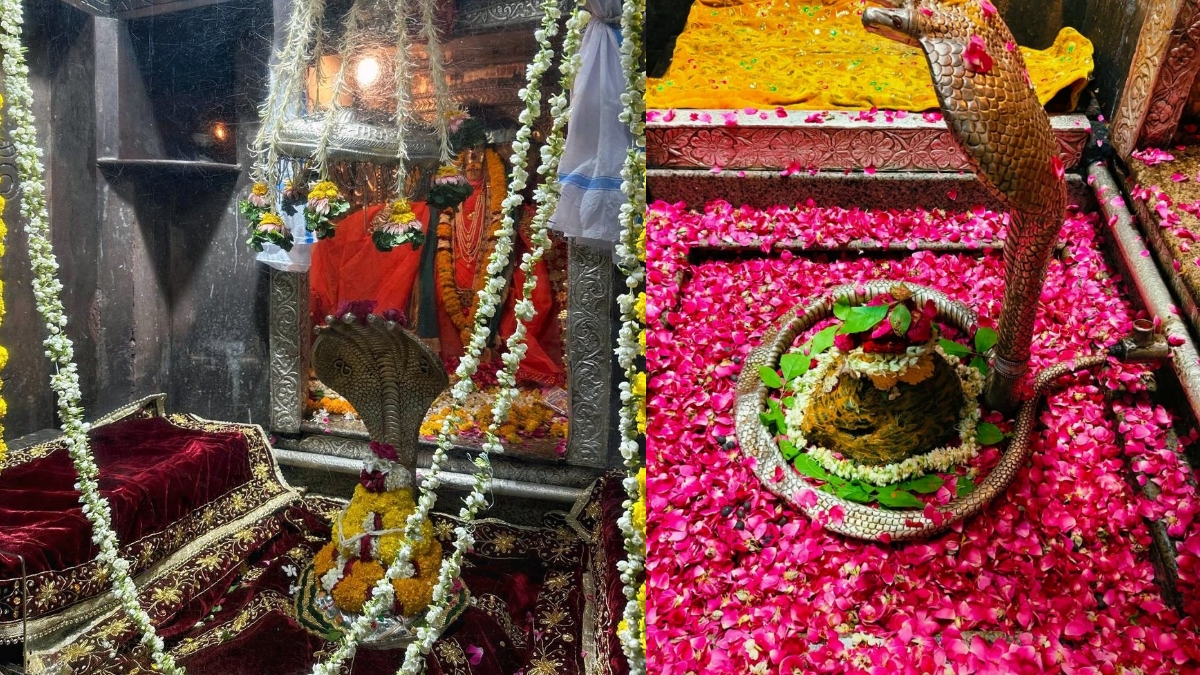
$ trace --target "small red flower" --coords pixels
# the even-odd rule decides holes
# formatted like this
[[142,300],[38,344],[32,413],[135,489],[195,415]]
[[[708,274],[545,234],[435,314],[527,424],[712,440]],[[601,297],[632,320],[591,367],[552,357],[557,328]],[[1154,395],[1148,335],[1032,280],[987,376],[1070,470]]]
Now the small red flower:
[[395,462],[398,461],[398,455],[393,445],[376,441],[370,441],[370,450],[378,457]]
[[972,35],[970,39],[965,53],[965,57],[968,68],[973,72],[984,74],[989,73],[992,69],[994,64],[994,60],[987,51],[986,44],[982,38],[976,35]]
[[1056,179],[1063,179],[1065,175],[1065,167],[1060,155],[1055,155],[1050,159],[1051,167]]
[[981,0],[981,5],[985,16],[989,17],[997,15],[997,10],[995,6],[988,0]]

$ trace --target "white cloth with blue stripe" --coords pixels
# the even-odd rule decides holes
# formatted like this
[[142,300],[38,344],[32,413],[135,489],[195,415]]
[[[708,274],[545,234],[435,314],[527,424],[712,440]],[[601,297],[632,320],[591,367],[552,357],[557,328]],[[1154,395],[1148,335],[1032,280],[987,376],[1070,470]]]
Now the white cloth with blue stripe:
[[621,191],[621,170],[633,138],[626,125],[618,118],[623,109],[621,97],[626,87],[620,56],[621,35],[619,27],[622,5],[621,0],[588,0],[586,6],[592,17],[585,31],[581,46],[581,65],[571,96],[571,107],[567,138],[559,169],[563,193],[550,223],[553,228],[582,243],[610,249],[620,238],[619,211],[626,198]]

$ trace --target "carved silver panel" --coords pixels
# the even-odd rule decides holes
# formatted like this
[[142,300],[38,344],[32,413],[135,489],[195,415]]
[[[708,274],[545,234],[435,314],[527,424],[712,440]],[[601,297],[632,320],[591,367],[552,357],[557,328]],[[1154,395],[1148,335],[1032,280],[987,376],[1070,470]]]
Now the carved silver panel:
[[571,415],[567,454],[569,463],[597,467],[607,466],[610,424],[614,343],[611,309],[614,297],[613,280],[613,263],[610,255],[582,246],[572,245],[569,250],[567,345]]
[[542,14],[538,0],[467,0],[459,6],[454,32],[459,34],[490,31],[539,22]]
[[272,431],[292,434],[299,433],[304,414],[304,402],[310,338],[309,313],[309,290],[307,274],[271,270],[269,346],[270,350],[270,410]]
[[[328,144],[328,156],[333,161],[398,162],[399,132],[394,126],[380,126],[356,120],[351,109],[341,109],[335,122],[335,130]],[[278,145],[282,153],[295,157],[309,158],[318,146],[326,121],[325,115],[314,115],[303,118],[294,118],[285,122],[279,133]],[[435,159],[439,156],[439,148],[432,133],[419,129],[412,129],[405,141],[410,160]]]

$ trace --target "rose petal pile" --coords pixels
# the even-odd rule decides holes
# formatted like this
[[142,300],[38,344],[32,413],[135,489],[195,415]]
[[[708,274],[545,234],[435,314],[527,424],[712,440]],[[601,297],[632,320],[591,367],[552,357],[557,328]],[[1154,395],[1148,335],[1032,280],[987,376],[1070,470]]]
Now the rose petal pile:
[[[998,317],[1004,285],[1000,252],[939,254],[922,250],[902,259],[805,257],[784,252],[776,257],[688,263],[688,248],[730,228],[800,237],[825,237],[822,226],[851,212],[835,209],[735,209],[718,202],[699,214],[660,201],[649,208],[648,372],[649,408],[647,649],[654,673],[677,673],[1195,673],[1200,666],[1197,619],[1167,608],[1155,582],[1146,517],[1163,517],[1183,542],[1178,561],[1186,608],[1199,606],[1195,586],[1200,570],[1200,530],[1194,472],[1161,441],[1180,423],[1172,410],[1153,403],[1142,382],[1147,366],[1121,365],[1068,378],[1044,404],[1030,462],[986,512],[933,539],[889,546],[835,536],[778,499],[756,478],[734,439],[735,382],[745,357],[769,325],[794,305],[837,284],[892,278],[939,289],[987,317]],[[1032,371],[1104,348],[1129,331],[1137,314],[1102,254],[1097,216],[1072,211],[1060,236],[1066,247],[1050,266],[1035,329]],[[940,241],[967,222],[962,215],[855,211],[858,228],[876,222],[893,237],[912,237],[919,228]],[[1132,467],[1156,481],[1162,493],[1151,501],[1126,481]],[[998,215],[979,210],[980,221],[999,223]]]

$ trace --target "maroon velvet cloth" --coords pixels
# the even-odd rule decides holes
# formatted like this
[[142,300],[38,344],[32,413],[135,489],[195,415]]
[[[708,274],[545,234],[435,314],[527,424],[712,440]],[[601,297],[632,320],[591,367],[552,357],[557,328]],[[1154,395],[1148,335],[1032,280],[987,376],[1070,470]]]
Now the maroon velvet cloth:
[[[246,530],[238,547],[198,552],[197,559],[212,558],[212,565],[186,566],[172,577],[140,590],[143,604],[153,604],[157,629],[190,675],[302,675],[310,672],[319,655],[331,651],[336,644],[302,626],[296,618],[294,594],[298,574],[327,539],[336,505],[320,498],[306,498]],[[493,521],[476,526],[477,547],[465,557],[463,579],[478,604],[468,609],[442,636],[428,657],[425,673],[432,675],[580,675],[584,672],[582,627],[584,599],[582,578],[586,562],[586,546],[562,522],[545,529],[521,529]],[[112,626],[122,618],[114,614],[76,639],[77,645],[89,647],[103,639],[118,646],[116,658],[92,649],[64,650],[48,659],[67,671],[100,675],[124,675],[148,666],[145,654],[138,651],[133,630],[112,632]],[[360,675],[396,672],[403,660],[404,651],[360,649],[349,672]],[[439,540],[448,548],[457,521],[435,514]],[[162,588],[184,589],[184,596],[169,603],[153,600]]]
[[[90,434],[92,452],[99,468],[101,493],[111,504],[113,526],[122,545],[128,545],[148,535],[162,531],[176,521],[251,478],[246,438],[238,432],[204,432],[177,427],[161,417],[132,419],[96,428]],[[91,525],[84,516],[74,484],[78,477],[65,448],[39,459],[6,468],[0,476],[0,580],[20,576],[21,567],[13,552],[24,556],[29,574],[71,568],[94,559],[98,551],[91,539]]]

